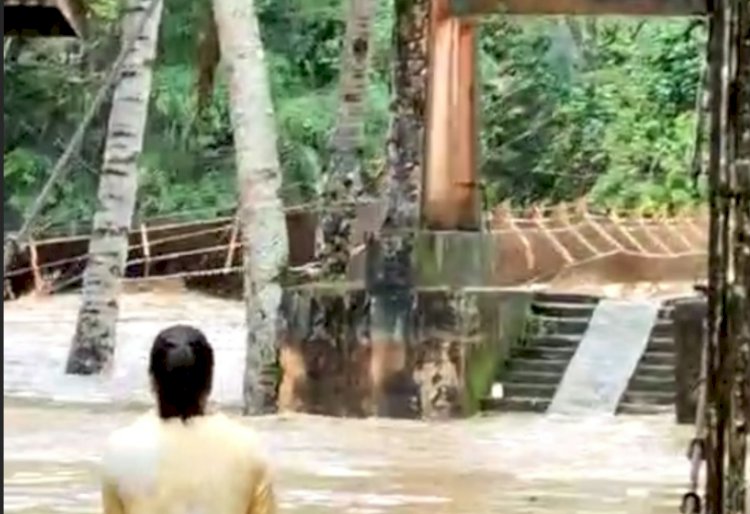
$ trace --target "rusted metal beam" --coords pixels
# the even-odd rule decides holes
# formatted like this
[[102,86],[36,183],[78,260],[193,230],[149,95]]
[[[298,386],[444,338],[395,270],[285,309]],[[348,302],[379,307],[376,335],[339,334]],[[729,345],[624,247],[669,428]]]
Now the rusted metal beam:
[[476,73],[476,29],[472,23],[450,16],[448,0],[431,0],[430,58],[426,164],[423,178],[422,221],[425,226],[432,229],[455,230],[478,230],[481,224],[481,210],[477,177],[477,137],[475,77]]
[[707,11],[707,4],[705,0],[450,0],[450,11],[453,16],[472,16],[499,13],[515,15],[558,15],[562,14],[577,15],[621,15],[644,16],[696,16],[705,15]]

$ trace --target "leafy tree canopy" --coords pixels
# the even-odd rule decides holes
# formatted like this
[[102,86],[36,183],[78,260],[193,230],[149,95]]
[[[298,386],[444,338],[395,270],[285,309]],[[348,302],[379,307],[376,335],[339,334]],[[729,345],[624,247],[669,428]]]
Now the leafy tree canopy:
[[[681,206],[703,198],[690,176],[705,33],[702,27],[688,21],[557,18],[530,19],[491,17],[480,29],[482,175],[489,205],[509,198],[515,203],[569,200],[586,194],[603,206],[652,209]],[[204,218],[232,207],[236,196],[227,89],[219,73],[206,109],[197,111],[198,47],[211,14],[204,3],[187,0],[166,0],[151,98],[150,116],[141,168],[138,214],[144,217],[188,212]],[[5,60],[4,161],[6,227],[13,222],[35,196],[95,92],[118,50],[118,0],[97,0],[89,5],[94,31],[86,41],[44,40],[14,40]],[[264,39],[280,136],[279,148],[285,175],[284,198],[290,204],[316,197],[336,108],[340,50],[344,28],[345,5],[341,0],[256,0]],[[47,226],[87,221],[92,213],[107,118],[106,106],[92,127],[66,181],[60,185],[44,216]],[[366,156],[370,173],[379,172],[388,117],[392,10],[389,2],[381,2],[376,19],[366,125]]]

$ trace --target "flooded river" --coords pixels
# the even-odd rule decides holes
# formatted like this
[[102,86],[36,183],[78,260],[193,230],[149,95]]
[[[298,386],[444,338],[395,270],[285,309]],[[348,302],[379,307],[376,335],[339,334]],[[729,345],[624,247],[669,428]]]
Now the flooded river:
[[[544,513],[657,514],[676,512],[689,470],[684,454],[691,429],[674,425],[672,417],[571,418],[512,414],[442,423],[383,420],[346,420],[294,415],[247,419],[265,440],[274,458],[282,513],[463,513],[540,514]],[[203,327],[217,347],[218,403],[232,407],[238,402],[242,351],[242,306],[191,295],[176,297],[130,295],[124,301],[117,365],[111,378],[84,380],[63,376],[62,367],[72,332],[77,301],[70,297],[15,302],[5,306],[4,512],[36,514],[100,512],[96,463],[107,433],[133,419],[148,401],[144,351],[159,328],[183,319]]]

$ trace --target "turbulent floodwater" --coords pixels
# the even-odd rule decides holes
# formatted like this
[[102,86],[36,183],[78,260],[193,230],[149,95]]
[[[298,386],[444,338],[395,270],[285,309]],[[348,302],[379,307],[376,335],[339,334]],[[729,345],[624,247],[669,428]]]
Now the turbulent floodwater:
[[[317,513],[498,513],[507,514],[536,513],[663,514],[676,512],[689,469],[684,454],[691,429],[674,425],[672,417],[571,418],[513,414],[443,423],[429,423],[387,420],[346,420],[304,416],[279,416],[246,420],[264,437],[274,458],[282,512]],[[81,380],[63,376],[62,366],[73,329],[77,300],[72,297],[23,301],[6,305],[4,331],[5,398],[4,417],[4,512],[36,514],[99,512],[97,459],[108,432],[132,420],[148,401],[144,351],[159,328],[178,321],[188,321],[203,327],[217,347],[218,403],[231,406],[238,402],[242,355],[242,306],[197,296],[129,295],[124,300],[117,367],[109,379]]]

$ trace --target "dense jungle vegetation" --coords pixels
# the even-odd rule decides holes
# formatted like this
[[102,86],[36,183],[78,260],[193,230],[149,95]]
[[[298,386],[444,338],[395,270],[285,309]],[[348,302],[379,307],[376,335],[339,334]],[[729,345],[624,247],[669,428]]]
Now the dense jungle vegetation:
[[[488,206],[508,198],[519,206],[532,201],[574,199],[586,193],[599,205],[649,209],[680,206],[701,200],[703,193],[691,175],[705,28],[691,21],[564,18],[490,18],[482,25],[480,37],[482,172]],[[208,106],[198,114],[197,80],[201,57],[199,48],[210,14],[203,3],[186,0],[166,0],[151,98],[151,108],[140,179],[138,216],[149,217],[185,212],[201,218],[232,207],[236,198],[227,92],[218,74]],[[92,13],[92,31],[84,41],[42,40],[6,40],[4,118],[4,203],[6,230],[17,224],[21,212],[37,194],[118,51],[117,0],[98,0]],[[314,198],[326,160],[327,144],[336,109],[339,56],[346,7],[342,0],[256,0],[266,47],[280,137],[279,148],[285,175],[284,197],[288,205]],[[45,213],[45,226],[68,225],[91,219],[109,107],[104,106],[63,184]],[[390,51],[392,12],[390,1],[382,0],[376,21],[368,103],[366,158],[368,172],[376,183],[381,170],[384,135],[388,124]]]

